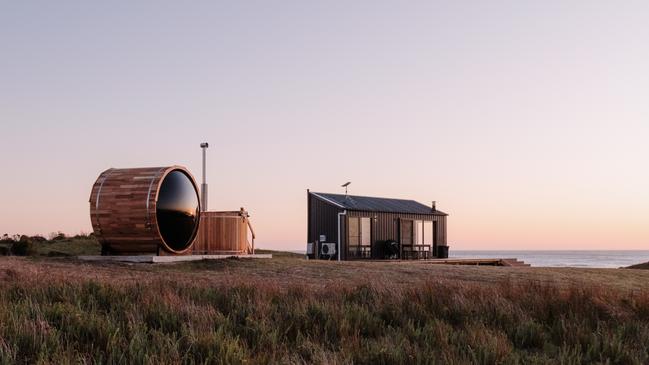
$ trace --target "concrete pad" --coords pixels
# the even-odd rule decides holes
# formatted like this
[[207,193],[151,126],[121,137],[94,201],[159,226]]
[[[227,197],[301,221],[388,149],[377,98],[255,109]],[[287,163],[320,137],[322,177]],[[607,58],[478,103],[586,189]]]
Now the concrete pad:
[[243,259],[271,259],[273,254],[248,254],[246,255],[190,255],[168,256],[143,255],[127,256],[78,256],[78,259],[86,261],[103,262],[116,262],[139,263],[168,263],[193,261],[210,260],[218,260],[234,258]]

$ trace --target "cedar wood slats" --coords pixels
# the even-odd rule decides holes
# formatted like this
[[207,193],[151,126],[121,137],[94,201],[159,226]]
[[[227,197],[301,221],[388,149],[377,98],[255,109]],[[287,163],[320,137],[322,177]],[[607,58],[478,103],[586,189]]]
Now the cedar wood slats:
[[250,224],[247,212],[243,208],[239,211],[225,212],[202,212],[200,220],[200,224],[199,231],[193,246],[192,250],[194,254],[249,254],[254,253],[254,234],[251,230],[253,242],[252,245],[248,240],[248,228]]
[[162,253],[181,254],[186,252],[190,249],[191,245],[180,251],[172,249],[166,245],[159,232],[156,214],[156,204],[160,186],[166,175],[175,170],[181,170],[189,176],[194,188],[198,191],[192,175],[187,169],[181,166],[116,169],[108,169],[100,175],[93,186],[89,200],[91,221],[95,235],[102,245],[102,252],[113,254],[157,254]]

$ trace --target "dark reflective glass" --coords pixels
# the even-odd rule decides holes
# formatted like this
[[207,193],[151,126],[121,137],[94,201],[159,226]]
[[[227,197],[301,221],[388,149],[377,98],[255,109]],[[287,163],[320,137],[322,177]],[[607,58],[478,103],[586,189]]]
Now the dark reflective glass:
[[158,224],[161,235],[168,246],[175,250],[182,250],[189,246],[194,238],[199,222],[199,202],[197,192],[189,177],[183,172],[179,170],[174,170],[165,177],[159,191],[156,211]]

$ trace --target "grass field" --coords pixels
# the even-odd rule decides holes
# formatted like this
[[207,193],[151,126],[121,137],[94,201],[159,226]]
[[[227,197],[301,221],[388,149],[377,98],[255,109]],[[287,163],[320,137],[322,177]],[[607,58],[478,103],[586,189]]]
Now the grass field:
[[443,266],[412,263],[315,262],[302,260],[299,255],[275,253],[274,260],[229,260],[157,265],[137,265],[80,262],[72,258],[26,257],[0,257],[0,364],[21,363],[181,363],[254,364],[259,363],[458,364],[601,363],[620,364],[649,363],[649,272],[643,270],[522,268]]

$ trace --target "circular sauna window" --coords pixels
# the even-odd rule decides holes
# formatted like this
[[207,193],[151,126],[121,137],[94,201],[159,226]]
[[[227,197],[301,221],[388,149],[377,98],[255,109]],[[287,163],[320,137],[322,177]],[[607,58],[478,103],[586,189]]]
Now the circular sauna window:
[[174,170],[165,176],[159,191],[158,196],[156,212],[158,225],[161,236],[168,247],[175,251],[182,251],[191,245],[196,234],[199,223],[199,203],[198,192],[191,178],[184,172],[180,170]]

